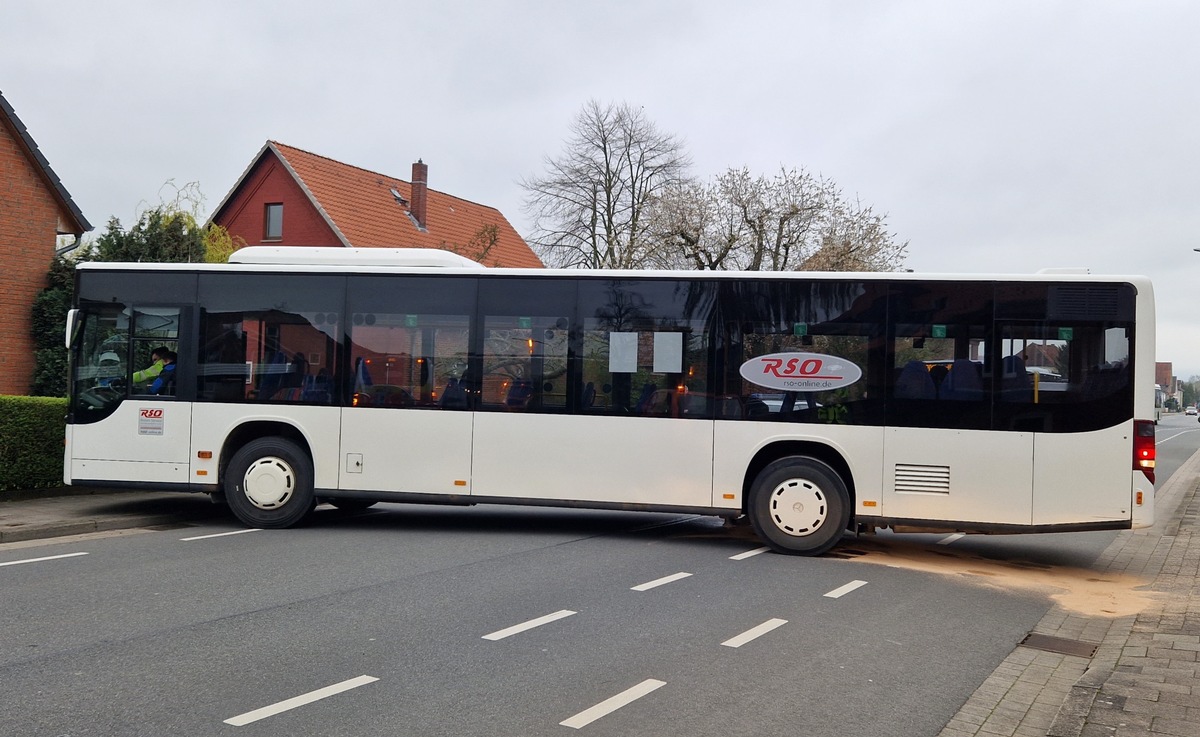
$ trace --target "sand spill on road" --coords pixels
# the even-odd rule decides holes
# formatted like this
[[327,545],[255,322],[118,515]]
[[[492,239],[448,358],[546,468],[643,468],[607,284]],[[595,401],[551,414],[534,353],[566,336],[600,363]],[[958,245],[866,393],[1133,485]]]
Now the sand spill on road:
[[1059,566],[1024,560],[998,560],[950,547],[879,538],[859,539],[834,549],[830,555],[862,562],[946,575],[960,576],[973,583],[1007,590],[1018,589],[1046,593],[1063,608],[1079,614],[1114,618],[1135,615],[1143,611],[1155,601],[1155,592],[1137,590],[1149,583],[1128,574],[1109,574],[1087,569]]

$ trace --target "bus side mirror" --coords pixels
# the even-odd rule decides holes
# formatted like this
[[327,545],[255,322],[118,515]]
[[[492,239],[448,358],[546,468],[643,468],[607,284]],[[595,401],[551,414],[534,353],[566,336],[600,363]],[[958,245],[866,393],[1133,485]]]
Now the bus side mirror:
[[70,349],[74,341],[77,325],[78,309],[73,308],[68,311],[65,334],[65,347]]

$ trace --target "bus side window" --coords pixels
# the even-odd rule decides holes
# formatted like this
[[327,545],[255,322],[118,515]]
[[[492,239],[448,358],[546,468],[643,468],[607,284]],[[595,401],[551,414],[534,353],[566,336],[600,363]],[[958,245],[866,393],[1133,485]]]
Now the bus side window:
[[464,315],[447,315],[373,312],[352,315],[350,353],[353,370],[351,406],[403,408],[407,407],[465,409],[469,403],[467,364],[469,336],[469,318]]
[[[130,394],[137,395],[175,396],[175,367],[164,370],[161,364],[156,366],[151,354],[154,350],[164,348],[177,355],[179,345],[180,307],[139,307],[134,309],[133,353],[134,369],[141,369],[131,375],[130,379],[141,379],[140,383],[130,380]],[[161,381],[155,381],[161,376]]]
[[208,273],[199,275],[200,333],[202,342],[196,360],[198,398],[210,401],[243,402],[247,401],[329,405],[335,401],[334,392],[318,386],[332,387],[331,375],[336,371],[344,295],[344,277],[322,275]]
[[480,389],[482,407],[516,412],[566,409],[567,402],[567,381],[568,319],[562,316],[511,316],[489,315],[484,318],[483,380]]

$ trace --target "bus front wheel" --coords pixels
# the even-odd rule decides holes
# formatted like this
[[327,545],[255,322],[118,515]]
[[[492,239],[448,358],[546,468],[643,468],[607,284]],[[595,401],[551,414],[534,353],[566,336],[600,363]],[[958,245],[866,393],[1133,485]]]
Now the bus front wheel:
[[749,496],[748,515],[756,533],[775,551],[786,554],[819,555],[831,549],[841,538],[849,523],[850,501],[846,484],[837,472],[821,461],[807,457],[788,457],[771,462],[760,472],[753,483]]
[[311,459],[293,442],[280,438],[267,437],[253,440],[236,452],[231,460],[225,476],[225,497],[235,516],[248,526],[260,528],[286,528],[300,523],[311,513],[316,504],[313,487],[313,469]]

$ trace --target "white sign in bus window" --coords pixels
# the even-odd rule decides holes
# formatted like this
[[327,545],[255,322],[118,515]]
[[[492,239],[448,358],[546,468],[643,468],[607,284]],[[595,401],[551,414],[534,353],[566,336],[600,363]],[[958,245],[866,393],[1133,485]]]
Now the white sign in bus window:
[[638,334],[634,332],[611,332],[609,336],[609,373],[632,373],[637,371],[637,352]]
[[659,332],[654,334],[654,350],[653,373],[681,373],[683,361],[683,333],[677,332]]

